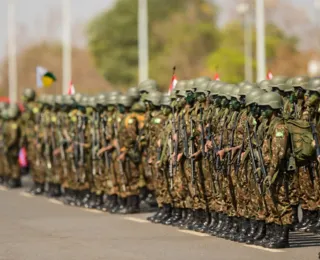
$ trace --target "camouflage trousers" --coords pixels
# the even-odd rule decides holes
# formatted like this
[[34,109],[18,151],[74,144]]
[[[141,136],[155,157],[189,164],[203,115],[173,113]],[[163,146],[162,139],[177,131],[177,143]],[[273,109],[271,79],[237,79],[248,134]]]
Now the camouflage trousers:
[[213,175],[213,171],[212,160],[208,159],[204,159],[202,163],[203,163],[203,170],[204,182],[205,190],[204,188],[205,195],[207,199],[208,207],[209,211],[215,211],[216,209],[216,198],[218,190],[216,186],[216,183]]
[[147,156],[146,155],[142,155],[141,167],[141,171],[140,187],[142,187],[146,186],[149,191],[154,191],[155,189],[155,182],[153,173],[152,173],[147,160],[148,160]]
[[122,171],[121,173],[119,161],[116,165],[115,170],[116,168],[117,183],[119,183],[119,193],[118,195],[123,198],[134,195],[139,195],[139,187],[140,173],[140,169],[139,164],[133,162],[127,157],[124,162],[122,162],[123,173]]
[[318,208],[317,199],[317,193],[315,187],[316,180],[314,172],[311,168],[312,167],[303,166],[305,167],[299,167],[297,171],[298,172],[299,184],[299,195],[301,207],[303,209],[313,211],[317,209]]
[[288,197],[286,193],[286,181],[284,174],[280,172],[277,177],[275,181],[270,188],[266,192],[265,198],[268,210],[268,216],[266,219],[266,223],[274,223],[280,225],[288,225],[292,224],[292,214],[293,214],[291,205]]
[[5,175],[5,160],[6,160],[5,156],[1,153],[0,154],[0,177],[6,176]]
[[10,178],[14,178],[15,179],[20,178],[20,168],[18,160],[18,151],[14,150],[9,152],[8,153],[6,156],[6,161],[7,163],[5,165],[5,175]]
[[164,171],[161,171],[161,169],[155,165],[152,165],[152,172],[155,173],[155,194],[158,207],[162,207],[165,202],[165,199],[167,191],[168,186],[167,185],[167,176],[166,176]]

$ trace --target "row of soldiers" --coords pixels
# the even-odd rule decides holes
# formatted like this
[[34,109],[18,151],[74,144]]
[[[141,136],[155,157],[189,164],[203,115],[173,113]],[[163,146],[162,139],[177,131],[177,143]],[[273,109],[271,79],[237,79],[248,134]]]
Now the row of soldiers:
[[[49,196],[61,196],[65,204],[83,206],[123,214],[153,209],[155,202],[158,206],[157,213],[147,219],[151,221],[206,233],[235,241],[275,248],[289,247],[289,230],[320,233],[320,195],[317,157],[320,153],[318,138],[320,79],[303,76],[290,78],[278,76],[270,80],[265,80],[257,84],[243,82],[237,85],[214,81],[207,77],[179,81],[170,96],[159,92],[155,80],[147,80],[132,88],[125,94],[111,92],[93,97],[77,94],[73,96],[42,96],[36,100],[35,92],[28,88],[24,92],[25,111],[21,116],[13,104],[2,112],[1,136],[4,144],[1,149],[2,161],[8,162],[0,174],[11,187],[20,186],[19,171],[10,168],[17,164],[17,153],[19,146],[27,147],[29,163],[34,182],[32,194],[42,194],[46,189]],[[10,153],[6,143],[10,143],[10,134],[15,136],[17,150]],[[298,221],[298,206],[302,207],[303,219]]]

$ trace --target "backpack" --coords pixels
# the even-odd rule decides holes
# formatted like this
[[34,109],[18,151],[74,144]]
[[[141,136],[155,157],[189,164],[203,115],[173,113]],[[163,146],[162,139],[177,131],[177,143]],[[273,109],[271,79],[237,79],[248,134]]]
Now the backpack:
[[314,148],[313,141],[313,137],[310,124],[308,122],[300,120],[287,120],[286,123],[290,136],[290,138],[291,146],[294,158],[295,158],[297,163],[300,164],[304,162],[309,162],[316,159],[315,154],[316,156],[315,146]]

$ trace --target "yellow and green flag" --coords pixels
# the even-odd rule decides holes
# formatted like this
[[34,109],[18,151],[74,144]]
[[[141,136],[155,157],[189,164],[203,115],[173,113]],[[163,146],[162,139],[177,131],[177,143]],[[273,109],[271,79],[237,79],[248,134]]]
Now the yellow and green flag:
[[37,87],[39,88],[46,87],[50,87],[56,80],[56,79],[55,75],[51,72],[49,72],[46,68],[39,66],[37,66],[36,69],[36,75]]

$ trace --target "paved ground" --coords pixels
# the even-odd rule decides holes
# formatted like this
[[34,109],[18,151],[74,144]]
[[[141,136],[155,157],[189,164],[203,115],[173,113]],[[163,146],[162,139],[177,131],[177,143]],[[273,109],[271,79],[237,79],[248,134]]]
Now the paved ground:
[[9,191],[0,186],[0,260],[92,260],[171,260],[201,260],[248,259],[271,260],[281,259],[313,260],[318,259],[318,252],[320,252],[320,237],[304,234],[291,234],[291,243],[293,248],[282,250],[270,250],[258,247],[245,245],[193,232],[183,232],[175,228],[147,223],[145,214],[126,216],[117,216],[97,211],[65,206],[55,200],[50,200],[43,197],[34,197],[20,190]]

